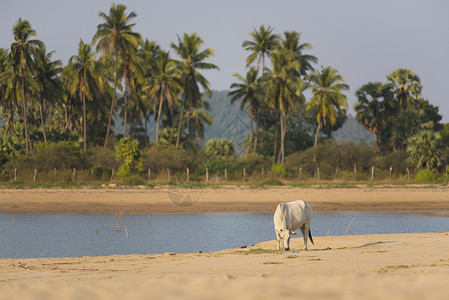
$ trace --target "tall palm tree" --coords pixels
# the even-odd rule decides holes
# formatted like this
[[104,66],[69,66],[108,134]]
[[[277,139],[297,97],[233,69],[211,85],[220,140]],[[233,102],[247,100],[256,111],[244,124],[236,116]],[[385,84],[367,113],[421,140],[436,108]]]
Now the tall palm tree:
[[369,82],[357,90],[356,94],[358,101],[355,105],[356,117],[357,120],[376,137],[377,144],[379,145],[379,138],[380,132],[384,129],[386,122],[384,118],[384,112],[387,107],[387,105],[384,100],[386,91],[383,84],[379,82]]
[[101,82],[98,80],[99,74],[104,71],[102,65],[96,59],[95,52],[92,51],[91,45],[87,44],[80,40],[79,44],[78,53],[70,58],[66,71],[70,82],[69,86],[70,92],[73,96],[77,93],[79,93],[79,97],[83,104],[83,125],[84,147],[84,152],[86,152],[87,144],[87,133],[86,100],[91,100],[95,94],[99,94]]
[[288,113],[298,104],[305,101],[303,94],[304,82],[296,74],[296,72],[299,68],[299,62],[290,60],[288,51],[281,49],[270,54],[272,65],[272,69],[263,85],[266,92],[266,100],[270,109],[278,111],[280,116],[281,136],[281,141],[280,150],[277,162],[283,164],[285,155],[284,145],[284,141],[286,133],[286,121],[288,117]]
[[21,101],[25,132],[26,146],[26,155],[29,155],[30,142],[27,124],[27,104],[25,94],[25,76],[32,71],[34,62],[33,59],[36,55],[37,49],[43,46],[43,43],[39,40],[29,38],[35,37],[37,34],[31,27],[30,23],[26,20],[19,19],[13,27],[13,31],[14,41],[11,45],[9,56],[11,62],[21,79]]
[[[247,73],[245,78],[238,73],[234,73],[233,76],[238,79],[239,83],[232,83],[230,87],[233,90],[227,94],[231,97],[231,102],[232,104],[239,100],[240,100],[240,109],[242,110],[246,109],[250,117],[250,132],[249,141],[247,149],[246,154],[248,154],[252,143],[253,131],[253,123],[262,100],[260,81],[257,75],[257,68],[251,67]],[[255,138],[254,153],[257,146],[257,135]]]
[[400,68],[394,71],[387,76],[391,90],[395,93],[396,99],[403,109],[407,108],[408,103],[415,104],[421,99],[421,94],[422,86],[420,82],[420,78],[413,72],[407,69]]
[[117,91],[118,77],[119,56],[123,57],[126,55],[135,55],[137,47],[142,41],[140,34],[133,32],[131,27],[134,27],[135,23],[130,24],[129,21],[137,16],[135,12],[132,12],[127,15],[125,14],[126,6],[120,4],[116,6],[113,2],[108,15],[100,11],[99,16],[105,21],[97,26],[97,31],[93,38],[93,44],[97,43],[97,51],[103,52],[103,54],[113,54],[115,61],[115,67],[114,90],[112,97],[111,107],[110,112],[107,130],[104,146],[106,148],[107,146],[111,123]]
[[170,109],[173,107],[177,100],[178,93],[182,92],[182,88],[179,82],[177,75],[178,70],[176,61],[169,58],[169,52],[167,52],[160,50],[155,62],[153,73],[153,77],[149,79],[145,88],[149,91],[148,95],[154,99],[153,104],[153,110],[156,111],[157,102],[159,102],[157,119],[156,136],[156,147],[158,147],[159,137],[159,130],[163,104],[164,100],[168,102]]
[[38,48],[37,55],[41,63],[37,66],[35,78],[39,86],[38,94],[39,102],[39,106],[42,130],[43,132],[44,142],[47,142],[45,126],[45,115],[47,103],[54,103],[63,97],[63,90],[60,75],[62,71],[62,62],[59,60],[52,61],[51,57],[54,51],[47,53],[45,47]]
[[181,59],[181,63],[182,73],[181,78],[183,90],[182,103],[178,125],[178,132],[177,136],[176,149],[178,149],[181,135],[183,119],[185,107],[187,105],[189,109],[196,107],[201,100],[200,86],[206,92],[208,96],[211,96],[210,85],[206,78],[198,70],[202,70],[219,69],[215,64],[205,62],[206,59],[214,56],[214,51],[211,47],[201,51],[201,46],[205,41],[195,33],[189,34],[184,33],[182,38],[178,37],[178,44],[171,43],[171,47]]
[[[309,77],[310,86],[312,90],[313,96],[305,109],[309,114],[313,111],[316,115],[317,124],[318,124],[315,136],[314,148],[316,148],[319,132],[322,126],[326,124],[328,119],[332,125],[336,122],[336,116],[341,107],[347,108],[347,101],[346,96],[341,92],[349,90],[349,86],[344,83],[345,81],[343,76],[339,74],[337,70],[329,66],[325,67],[326,68],[321,67],[321,71],[313,71]],[[315,159],[315,153],[314,155],[314,161]]]
[[247,68],[257,60],[257,66],[262,65],[262,80],[263,82],[265,63],[265,57],[272,51],[277,47],[279,40],[279,36],[272,33],[273,30],[269,25],[266,29],[264,25],[260,25],[258,32],[255,28],[249,35],[251,39],[243,42],[242,47],[246,50],[251,51],[251,54],[247,57],[246,64]]
[[280,37],[280,47],[288,50],[291,54],[293,59],[298,61],[300,66],[299,73],[302,76],[306,76],[307,72],[314,70],[311,63],[317,63],[318,59],[314,55],[303,54],[304,50],[308,49],[312,49],[312,45],[308,43],[300,43],[301,33],[294,31],[286,31],[284,33],[284,37]]

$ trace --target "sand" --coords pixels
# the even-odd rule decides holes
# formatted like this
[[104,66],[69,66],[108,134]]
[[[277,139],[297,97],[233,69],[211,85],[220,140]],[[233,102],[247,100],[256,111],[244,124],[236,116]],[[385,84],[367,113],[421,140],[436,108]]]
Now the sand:
[[300,199],[309,202],[315,212],[334,212],[347,211],[412,214],[443,216],[449,216],[449,187],[428,188],[416,187],[403,188],[383,186],[374,188],[289,188],[285,187],[273,188],[257,188],[237,187],[215,188],[199,188],[183,189],[176,187],[162,187],[151,189],[35,189],[0,189],[0,213],[16,214],[21,213],[54,214],[150,214],[238,212],[273,213],[278,202],[286,202]]
[[[318,299],[449,299],[449,232],[433,233],[314,237],[315,245],[309,244],[309,252],[301,251],[303,244],[302,238],[292,238],[291,248],[298,253],[274,251],[275,241],[268,241],[242,249],[235,249],[206,253],[176,253],[91,257],[22,259],[0,258],[0,299],[245,299],[301,298]],[[163,190],[0,190],[0,213],[146,213],[259,212],[272,212],[277,202],[298,199],[304,199],[311,203],[316,211],[362,211],[396,213],[410,213],[448,216],[449,200],[448,189],[394,188],[381,188],[329,189],[261,189],[235,188],[202,190],[198,198],[198,191],[180,190],[173,191]],[[196,199],[196,203],[187,203],[189,199]]]

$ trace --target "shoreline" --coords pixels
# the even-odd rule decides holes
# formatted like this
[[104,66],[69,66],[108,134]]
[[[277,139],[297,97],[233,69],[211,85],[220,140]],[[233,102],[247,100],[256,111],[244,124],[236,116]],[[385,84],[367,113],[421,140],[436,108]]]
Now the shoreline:
[[243,249],[238,248],[205,253],[178,253],[115,255],[107,256],[22,259],[0,259],[0,292],[5,298],[48,299],[90,298],[109,299],[130,298],[134,299],[161,298],[176,299],[181,297],[185,299],[271,299],[281,294],[296,300],[298,295],[319,299],[323,298],[344,299],[445,299],[449,291],[449,242],[448,233],[438,233],[378,234],[371,235],[315,237],[315,245],[309,245],[309,251],[302,251],[302,238],[292,238],[291,247],[298,252],[284,251],[275,251],[275,240],[266,241]]
[[57,188],[45,189],[0,189],[0,213],[5,214],[183,214],[218,213],[273,213],[278,203],[301,199],[311,204],[314,212],[326,213],[341,212],[354,212],[426,215],[433,216],[449,216],[449,187],[432,188],[416,187],[397,187],[385,186],[379,187],[327,188],[313,187],[269,187],[259,188],[237,187],[202,188],[198,187],[184,188],[167,186],[150,189],[110,189],[106,188],[100,189],[85,188],[79,189],[61,189]]

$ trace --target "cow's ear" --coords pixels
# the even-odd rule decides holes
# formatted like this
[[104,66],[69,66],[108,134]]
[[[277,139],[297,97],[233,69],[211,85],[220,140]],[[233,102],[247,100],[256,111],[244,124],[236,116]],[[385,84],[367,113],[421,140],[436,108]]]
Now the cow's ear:
[[296,232],[292,232],[291,235],[295,236],[298,235]]

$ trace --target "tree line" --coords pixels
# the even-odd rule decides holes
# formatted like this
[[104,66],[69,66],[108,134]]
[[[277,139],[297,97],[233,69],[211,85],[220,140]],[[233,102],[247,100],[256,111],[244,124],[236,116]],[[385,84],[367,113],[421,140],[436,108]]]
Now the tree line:
[[[208,79],[200,72],[219,68],[207,60],[215,54],[212,48],[203,48],[205,41],[196,33],[185,33],[170,44],[171,52],[133,31],[135,12],[128,13],[126,6],[112,3],[109,12],[99,12],[100,23],[90,43],[80,40],[77,51],[64,67],[61,61],[52,59],[54,52],[48,51],[27,20],[19,19],[12,29],[14,39],[9,49],[0,49],[0,118],[6,121],[0,130],[1,165],[16,164],[28,156],[42,157],[46,147],[52,153],[60,151],[74,153],[73,145],[98,166],[117,167],[110,158],[120,162],[122,175],[136,174],[153,165],[161,167],[154,157],[164,160],[161,153],[180,163],[179,169],[198,166],[212,170],[234,165],[237,159],[236,145],[226,139],[213,139],[203,145],[205,128],[213,124],[208,98],[213,97]],[[238,103],[242,111],[246,111],[250,119],[249,129],[244,142],[244,157],[267,168],[266,161],[290,174],[300,166],[310,165],[311,171],[333,155],[323,156],[323,141],[332,138],[332,133],[344,124],[348,107],[346,93],[349,89],[342,75],[332,66],[313,67],[318,63],[318,58],[305,52],[313,47],[301,41],[301,33],[292,30],[277,35],[272,27],[262,25],[249,33],[249,38],[242,43],[242,47],[249,52],[246,62],[247,74],[233,74],[235,79],[227,95],[232,103]],[[356,119],[376,137],[376,145],[371,146],[373,156],[385,156],[389,153],[405,153],[399,157],[418,170],[444,171],[449,160],[448,150],[449,126],[443,124],[437,108],[421,97],[422,86],[419,77],[409,69],[398,69],[387,76],[387,83],[367,83],[357,90]],[[148,127],[152,120],[156,129],[155,139],[151,142],[148,136]],[[114,132],[113,127],[116,121],[123,123],[123,132]],[[89,168],[93,165],[78,158],[76,164]],[[133,153],[131,161],[122,153]],[[114,155],[104,153],[115,148]],[[311,93],[310,99],[306,99],[307,90]],[[107,159],[99,159],[103,154]]]

